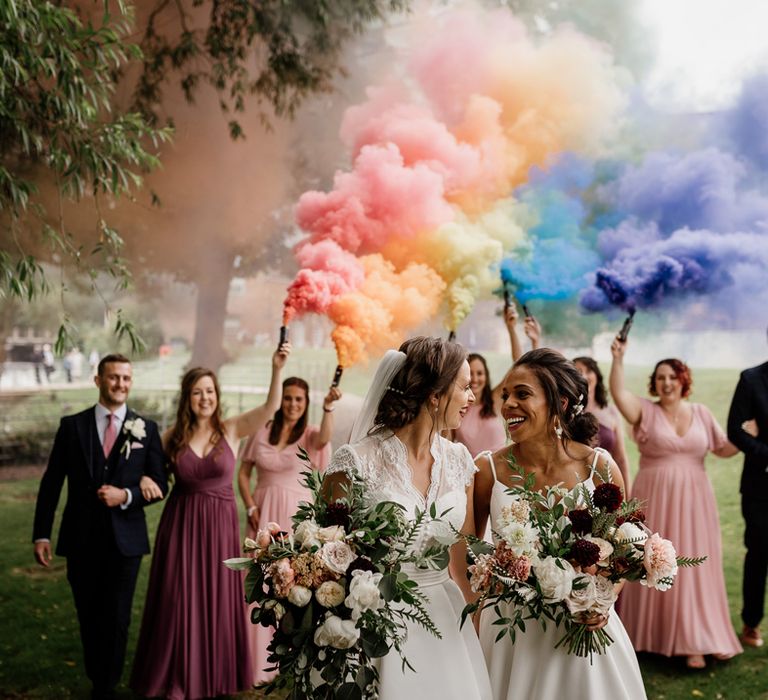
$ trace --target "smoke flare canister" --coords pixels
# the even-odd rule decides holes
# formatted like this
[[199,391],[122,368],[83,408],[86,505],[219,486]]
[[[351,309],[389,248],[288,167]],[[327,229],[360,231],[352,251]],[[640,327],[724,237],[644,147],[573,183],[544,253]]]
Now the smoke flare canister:
[[629,313],[622,326],[617,336],[618,339],[622,342],[626,342],[629,332],[632,326],[635,311],[633,308]]
[[280,328],[280,334],[279,338],[278,349],[285,343],[288,341],[289,334],[287,326],[283,325]]
[[509,291],[506,287],[504,287],[503,294],[504,304],[504,308],[505,310],[509,308],[510,308],[511,304],[510,292]]
[[338,387],[343,373],[344,369],[341,365],[337,365],[332,382],[331,387]]
[[526,304],[522,304],[522,307],[525,317],[532,317],[532,315],[529,309]]
[[448,338],[448,342],[455,342],[456,338],[456,334],[455,331],[451,330],[449,333]]

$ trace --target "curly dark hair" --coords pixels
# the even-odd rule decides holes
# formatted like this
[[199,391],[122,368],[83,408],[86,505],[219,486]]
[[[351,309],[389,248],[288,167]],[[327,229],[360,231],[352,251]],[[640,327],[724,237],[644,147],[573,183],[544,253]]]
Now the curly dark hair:
[[588,389],[587,382],[572,362],[556,351],[548,348],[539,348],[526,353],[515,363],[514,367],[528,367],[533,371],[542,386],[548,406],[550,417],[558,420],[563,432],[564,441],[575,441],[588,444],[597,432],[598,424],[594,416],[587,412],[574,413],[573,409],[577,404],[585,405]]
[[482,365],[485,372],[486,382],[481,392],[479,397],[476,397],[480,405],[480,413],[481,417],[487,418],[495,416],[493,393],[489,371],[487,363],[484,357],[477,353],[470,353],[466,359],[470,364],[474,361],[479,361]]
[[608,404],[608,394],[604,384],[604,379],[598,364],[593,358],[586,356],[580,356],[573,359],[573,363],[578,363],[584,365],[589,371],[593,372],[596,376],[595,397],[595,401],[600,408],[606,408]]
[[681,394],[682,398],[688,397],[691,392],[693,381],[691,371],[687,364],[680,360],[675,358],[668,358],[658,361],[655,367],[649,378],[649,394],[655,397],[659,396],[655,387],[656,375],[660,366],[665,364],[671,367],[681,384]]
[[434,395],[441,397],[451,389],[460,369],[467,358],[466,350],[459,344],[434,337],[418,336],[405,341],[398,349],[406,355],[405,363],[391,381],[379,404],[374,424],[375,428],[385,427],[394,430],[401,428],[415,420],[425,403]]

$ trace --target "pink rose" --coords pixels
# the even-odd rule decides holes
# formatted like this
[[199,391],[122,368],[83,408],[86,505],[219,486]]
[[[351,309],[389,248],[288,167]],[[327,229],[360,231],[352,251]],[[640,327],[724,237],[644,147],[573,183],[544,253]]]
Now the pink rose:
[[257,531],[256,537],[256,542],[259,548],[263,549],[269,546],[272,540],[271,532],[266,528],[262,528]]
[[289,558],[285,557],[273,563],[270,568],[269,573],[271,577],[276,597],[286,597],[294,584],[295,574]]
[[676,552],[671,542],[662,538],[658,533],[654,533],[646,540],[644,548],[644,565],[647,575],[646,579],[640,580],[642,584],[661,591],[665,591],[671,587],[677,572]]

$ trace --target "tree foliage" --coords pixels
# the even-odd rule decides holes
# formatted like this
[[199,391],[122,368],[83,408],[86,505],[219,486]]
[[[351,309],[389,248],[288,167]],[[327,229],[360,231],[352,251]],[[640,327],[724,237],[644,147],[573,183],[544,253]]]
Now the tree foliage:
[[[131,272],[121,254],[123,239],[102,214],[101,199],[124,195],[141,184],[142,174],[158,165],[157,155],[151,150],[170,137],[170,129],[155,129],[139,112],[121,113],[114,109],[114,95],[121,67],[142,57],[140,48],[128,40],[133,18],[131,7],[120,0],[113,15],[108,0],[103,1],[101,12],[84,20],[71,9],[35,0],[4,0],[0,4],[0,226],[0,296],[30,301],[51,289],[40,259],[50,258],[61,265],[73,264],[90,275],[94,292],[99,293],[98,271],[106,271],[120,288],[130,285]],[[85,197],[93,198],[98,212],[92,245],[87,246],[67,229],[64,213],[65,201],[79,201]],[[117,310],[115,331],[130,338],[134,347],[142,344],[131,323]],[[60,346],[67,340],[69,323],[65,312],[59,332]],[[40,193],[45,185],[54,188],[53,204]],[[62,298],[66,289],[62,282]]]
[[[209,84],[219,92],[221,109],[230,114],[244,111],[248,97],[254,97],[259,105],[266,105],[278,117],[292,117],[303,99],[312,93],[331,90],[334,75],[340,70],[339,55],[345,41],[364,30],[368,24],[383,19],[388,13],[407,9],[408,0],[214,0],[210,4],[199,0],[158,0],[149,18],[141,46],[147,58],[136,92],[136,106],[145,114],[156,116],[156,108],[162,101],[162,87],[170,71],[176,71],[187,99],[193,100],[196,89],[202,84]],[[228,123],[232,138],[243,137],[241,125],[234,116]],[[202,15],[194,9],[210,5],[210,13]],[[265,125],[269,122],[268,112],[262,109],[260,114]]]

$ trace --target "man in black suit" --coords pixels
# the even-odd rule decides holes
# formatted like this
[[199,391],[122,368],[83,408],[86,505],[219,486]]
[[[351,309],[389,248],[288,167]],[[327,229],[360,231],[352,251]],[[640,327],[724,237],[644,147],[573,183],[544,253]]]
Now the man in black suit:
[[[126,406],[132,380],[132,368],[128,358],[112,353],[101,360],[94,380],[99,390],[99,403],[80,413],[62,418],[38,493],[34,522],[34,555],[39,564],[47,568],[52,557],[50,539],[55,513],[63,483],[67,478],[67,502],[63,513],[56,552],[67,559],[67,577],[72,590],[80,627],[86,672],[93,685],[92,698],[112,698],[123,669],[132,600],[142,555],[149,552],[149,541],[143,508],[152,500],[167,493],[165,462],[157,424],[139,417]],[[155,484],[140,489],[142,475],[150,477]]]
[[[743,574],[743,599],[742,618],[744,625],[741,637],[742,644],[759,648],[764,644],[759,628],[763,616],[768,564],[768,362],[742,372],[732,400],[727,425],[728,439],[745,453],[740,489],[742,501],[742,512],[745,522],[745,540],[746,551]],[[751,420],[757,421],[757,437],[744,430],[744,423]]]

